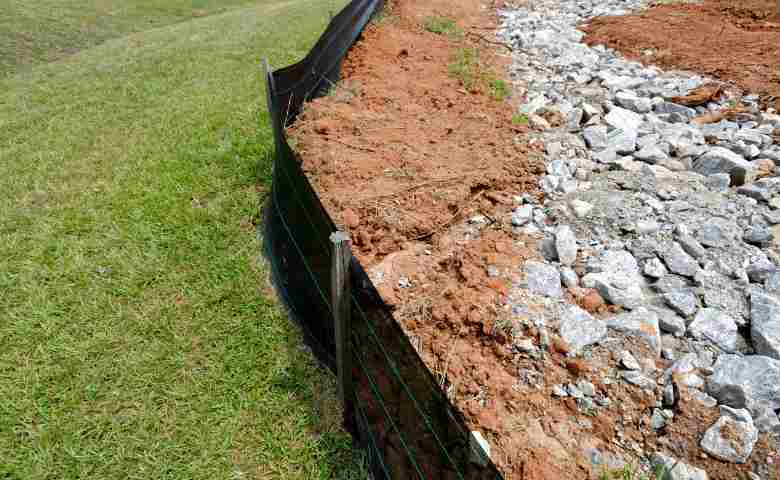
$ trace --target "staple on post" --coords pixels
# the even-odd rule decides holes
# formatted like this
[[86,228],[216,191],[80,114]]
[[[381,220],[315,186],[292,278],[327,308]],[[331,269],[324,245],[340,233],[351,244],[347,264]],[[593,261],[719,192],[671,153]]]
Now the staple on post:
[[350,237],[346,232],[336,231],[329,236],[332,244],[331,291],[332,309],[335,327],[335,338],[338,388],[339,398],[344,409],[345,421],[348,422],[351,415],[350,402],[352,389],[351,360],[349,336],[351,329],[351,294],[349,272],[349,267],[352,255]]

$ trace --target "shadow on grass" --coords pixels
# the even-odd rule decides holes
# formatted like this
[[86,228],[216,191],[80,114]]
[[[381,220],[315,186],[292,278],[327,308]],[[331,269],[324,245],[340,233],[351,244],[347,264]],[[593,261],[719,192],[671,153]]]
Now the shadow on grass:
[[364,480],[368,477],[364,453],[354,447],[351,437],[343,428],[342,408],[338,399],[336,377],[329,369],[318,362],[310,348],[306,344],[303,333],[297,324],[293,321],[272,280],[270,262],[267,255],[263,229],[265,214],[270,194],[273,175],[274,152],[272,147],[268,147],[259,155],[254,174],[259,193],[259,208],[258,237],[261,245],[266,273],[262,290],[265,296],[279,306],[282,316],[285,346],[292,361],[274,374],[271,387],[298,401],[307,411],[306,427],[323,452],[328,452],[327,458],[323,458],[322,462],[332,474],[329,478],[348,480]]

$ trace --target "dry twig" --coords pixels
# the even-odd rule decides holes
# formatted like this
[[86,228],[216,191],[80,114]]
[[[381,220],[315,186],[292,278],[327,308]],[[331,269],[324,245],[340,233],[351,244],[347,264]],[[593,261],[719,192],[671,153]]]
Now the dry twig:
[[481,34],[474,32],[467,32],[467,35],[470,35],[476,37],[480,40],[486,43],[499,46],[506,48],[509,52],[513,51],[512,47],[505,43],[491,40],[487,38]]

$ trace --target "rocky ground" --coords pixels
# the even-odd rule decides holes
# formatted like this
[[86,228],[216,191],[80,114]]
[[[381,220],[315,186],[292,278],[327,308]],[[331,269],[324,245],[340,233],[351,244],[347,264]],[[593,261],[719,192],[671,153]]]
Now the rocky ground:
[[[696,74],[668,71],[627,60],[609,48],[582,43],[584,25],[598,15],[618,15],[645,8],[639,1],[547,0],[500,8],[499,46],[493,38],[496,5],[477,0],[395,0],[386,16],[370,25],[344,63],[344,78],[332,94],[309,103],[290,132],[312,185],[336,223],[351,235],[354,252],[426,364],[462,412],[476,438],[508,480],[639,478],[657,468],[667,469],[667,479],[778,479],[780,428],[780,177],[779,114],[764,107],[766,100]],[[506,67],[511,75],[513,108],[492,88]],[[466,82],[457,75],[467,63],[480,81]],[[447,16],[457,19],[442,33]]]
[[[583,44],[579,25],[598,15],[617,15],[645,7],[638,1],[545,0],[503,10],[499,36],[513,48],[512,74],[522,113],[537,131],[531,143],[545,150],[548,172],[540,179],[544,202],[521,196],[509,221],[518,232],[538,238],[543,262],[525,262],[525,279],[513,284],[506,305],[539,334],[515,339],[516,347],[532,356],[545,348],[550,335],[559,335],[570,357],[585,358],[601,377],[602,391],[583,381],[552,385],[552,395],[562,401],[574,398],[580,410],[601,409],[620,412],[622,405],[609,400],[613,382],[651,394],[652,400],[642,414],[640,442],[624,441],[618,424],[613,442],[625,452],[616,463],[637,459],[645,469],[667,465],[673,479],[737,478],[779,479],[780,399],[780,174],[779,114],[759,109],[759,98],[693,73],[664,71],[624,59],[611,49]],[[605,459],[597,448],[592,454],[595,464]],[[613,355],[602,355],[606,343]]]

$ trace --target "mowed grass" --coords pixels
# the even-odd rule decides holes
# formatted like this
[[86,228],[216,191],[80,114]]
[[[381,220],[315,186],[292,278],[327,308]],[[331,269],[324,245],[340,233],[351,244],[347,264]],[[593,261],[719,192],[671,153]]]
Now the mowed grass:
[[[269,184],[270,133],[266,118],[259,60],[266,55],[277,68],[303,56],[327,23],[329,11],[342,6],[319,0],[292,0],[249,2],[242,7],[111,40],[62,59],[0,78],[0,435],[0,479],[288,479],[365,478],[348,437],[339,429],[332,377],[323,373],[302,346],[300,336],[268,294],[257,232],[258,206]],[[137,5],[167,4],[150,0]]]
[[101,43],[110,39],[175,23],[226,11],[246,4],[270,3],[269,0],[262,2],[254,0],[68,0],[0,0],[0,76],[13,72],[28,65],[51,61]]

